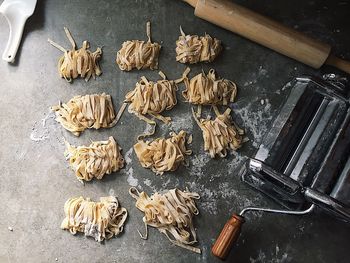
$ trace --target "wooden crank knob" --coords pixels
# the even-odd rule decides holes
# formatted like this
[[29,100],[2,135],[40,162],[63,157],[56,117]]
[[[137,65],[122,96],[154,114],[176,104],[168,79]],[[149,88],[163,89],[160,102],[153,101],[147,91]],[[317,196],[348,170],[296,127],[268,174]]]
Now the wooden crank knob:
[[231,218],[227,221],[212,248],[212,253],[217,257],[223,260],[226,258],[230,251],[232,246],[239,236],[241,231],[241,227],[242,225],[245,221],[243,217],[239,215],[235,214],[233,214]]

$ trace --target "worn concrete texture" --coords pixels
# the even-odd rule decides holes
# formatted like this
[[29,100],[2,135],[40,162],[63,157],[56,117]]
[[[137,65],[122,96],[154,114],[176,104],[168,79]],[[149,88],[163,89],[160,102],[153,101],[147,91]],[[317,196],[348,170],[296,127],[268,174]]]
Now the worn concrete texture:
[[[192,8],[179,0],[59,1],[38,0],[37,9],[26,25],[22,43],[14,64],[0,63],[0,140],[0,196],[1,204],[0,237],[0,262],[72,262],[220,262],[210,254],[210,247],[230,214],[248,205],[278,207],[275,203],[241,182],[238,173],[246,158],[253,155],[287,91],[281,87],[295,76],[302,74],[320,75],[337,71],[329,67],[314,70],[195,17]],[[188,33],[196,34],[208,33],[222,40],[225,48],[221,56],[211,64],[192,65],[192,75],[214,67],[220,76],[233,80],[237,83],[239,91],[237,101],[234,105],[234,118],[246,131],[249,141],[237,152],[224,159],[211,159],[204,153],[201,133],[190,114],[190,106],[184,102],[178,91],[179,105],[165,114],[174,118],[170,127],[160,124],[157,135],[167,135],[170,131],[183,129],[193,134],[193,155],[188,158],[190,165],[160,177],[141,167],[132,149],[138,135],[145,130],[146,124],[126,112],[116,128],[86,131],[78,138],[63,129],[49,112],[49,107],[77,95],[105,92],[111,94],[116,108],[120,106],[127,91],[131,90],[142,74],[153,80],[158,78],[157,71],[144,71],[121,72],[115,64],[115,56],[123,41],[131,39],[146,39],[145,22],[151,20],[153,39],[161,43],[160,69],[171,79],[178,78],[186,67],[175,61],[175,42],[179,35],[179,25]],[[309,215],[297,217],[265,214],[249,214],[237,245],[229,256],[228,262],[348,262],[350,226],[317,211]],[[151,229],[148,241],[140,239],[136,229],[143,230],[142,213],[136,209],[128,191],[131,185],[150,193],[176,187],[198,192],[202,197],[198,202],[200,213],[195,222],[202,254],[198,255],[174,246],[155,229]],[[350,60],[350,1],[343,0],[335,1],[280,1],[276,0],[240,1],[241,4],[331,44],[337,54]],[[95,199],[111,194],[117,196],[123,206],[129,210],[129,216],[123,234],[101,244],[81,235],[74,236],[59,228],[64,215],[63,205],[68,198],[81,195]],[[129,162],[122,171],[106,176],[100,181],[82,184],[74,176],[63,156],[64,149],[63,138],[76,145],[89,144],[90,140],[103,140],[113,135],[120,144]],[[89,40],[93,49],[103,45],[102,76],[88,82],[77,80],[70,84],[59,78],[56,67],[60,52],[47,43],[48,37],[68,48],[69,43],[64,34],[63,26],[68,26],[79,45],[83,40]],[[9,30],[5,18],[0,15],[0,51],[5,48]]]

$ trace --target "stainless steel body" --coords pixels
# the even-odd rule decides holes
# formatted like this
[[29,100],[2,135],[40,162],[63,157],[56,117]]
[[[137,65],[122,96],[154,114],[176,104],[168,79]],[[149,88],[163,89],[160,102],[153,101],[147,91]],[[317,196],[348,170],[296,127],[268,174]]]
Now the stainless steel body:
[[350,221],[350,113],[347,87],[335,84],[319,79],[304,77],[293,80],[289,96],[281,107],[280,112],[259,148],[254,158],[248,161],[246,169],[241,176],[243,180],[271,197],[284,206],[292,210],[303,210],[312,203],[346,221]]

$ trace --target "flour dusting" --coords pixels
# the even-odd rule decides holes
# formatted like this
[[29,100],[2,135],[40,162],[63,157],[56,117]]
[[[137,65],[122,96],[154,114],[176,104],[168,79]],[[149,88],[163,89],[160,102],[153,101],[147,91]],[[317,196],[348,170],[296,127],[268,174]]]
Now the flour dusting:
[[133,152],[133,148],[132,147],[125,153],[125,157],[124,157],[126,164],[130,164],[132,161],[131,156]]
[[238,108],[233,111],[241,118],[243,122],[243,126],[246,132],[250,132],[253,138],[249,138],[253,143],[252,145],[257,148],[262,139],[268,129],[269,124],[273,117],[271,113],[271,105],[268,99],[265,99],[263,105],[260,100],[256,100],[255,102],[249,103],[244,107]]
[[275,250],[271,251],[270,255],[268,256],[261,250],[259,250],[258,254],[259,255],[255,258],[250,257],[250,262],[253,263],[261,263],[265,262],[274,263],[287,263],[292,262],[292,258],[285,252],[282,252],[280,249],[278,244],[276,244]]
[[193,121],[194,121],[191,114],[187,113],[182,114],[178,115],[172,117],[172,120],[170,124],[170,127],[173,131],[178,132],[181,130],[185,130],[187,132],[192,132],[193,130]]
[[157,192],[157,188],[156,187],[152,185],[152,181],[149,179],[145,179],[143,182],[143,184],[147,186],[152,189],[153,192]]
[[205,166],[211,159],[209,155],[207,153],[203,152],[197,154],[192,157],[191,162],[189,169],[190,170],[190,174],[199,178],[201,178],[205,175],[204,174],[202,170]]
[[54,121],[55,116],[53,112],[51,112],[44,117],[40,122],[38,121],[35,122],[32,128],[32,131],[29,136],[30,139],[35,142],[39,142],[44,141],[50,138],[50,134],[55,132],[57,124],[55,120]]
[[127,181],[130,186],[136,187],[138,184],[138,179],[134,177],[133,176],[133,168],[131,167],[127,170],[126,174],[127,172],[128,176]]

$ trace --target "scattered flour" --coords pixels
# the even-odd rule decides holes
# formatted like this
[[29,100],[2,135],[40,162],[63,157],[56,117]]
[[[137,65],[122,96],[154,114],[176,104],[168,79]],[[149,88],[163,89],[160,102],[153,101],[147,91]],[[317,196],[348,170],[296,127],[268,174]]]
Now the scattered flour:
[[41,120],[41,123],[35,122],[35,123],[32,128],[32,131],[30,135],[30,139],[35,142],[39,142],[45,140],[49,138],[49,131],[47,127],[46,126],[46,122],[47,118],[51,115],[47,115],[44,119]]
[[258,71],[258,75],[261,76],[269,76],[267,75],[268,71],[261,66],[260,66]]
[[[264,104],[257,105],[257,101],[249,103],[244,107],[235,109],[235,113],[240,116],[243,122],[243,126],[246,131],[250,132],[253,138],[249,138],[253,143],[254,148],[258,146],[267,130],[268,130],[268,126],[273,117],[271,113],[271,105],[268,99],[265,99]],[[255,109],[258,108],[258,111]]]
[[176,132],[179,132],[180,130],[184,130],[188,132],[192,132],[193,130],[193,121],[194,121],[191,114],[187,113],[186,113],[172,117],[172,121],[170,124],[170,129]]
[[[235,204],[237,211],[244,207],[249,206],[256,205],[260,203],[259,197],[254,198],[252,199],[240,193],[235,186],[233,186],[228,182],[221,182],[217,184],[213,183],[209,187],[199,183],[193,182],[187,182],[188,188],[191,192],[197,192],[200,196],[200,202],[198,202],[199,208],[207,213],[214,215],[218,214],[218,202],[224,202],[228,205]],[[262,214],[254,214],[254,216],[260,217]],[[213,185],[213,189],[209,188]],[[252,216],[252,214],[249,215]]]
[[292,262],[292,258],[285,252],[281,252],[279,247],[277,243],[275,249],[275,250],[270,253],[270,256],[268,256],[261,250],[259,250],[258,254],[259,255],[255,258],[250,257],[250,262],[253,263],[260,263],[264,262],[275,263],[287,263]]
[[133,148],[131,147],[125,154],[125,158],[124,156],[126,164],[130,164],[132,161],[131,156],[133,152]]
[[152,181],[149,179],[145,179],[143,182],[143,184],[147,186],[152,189],[153,192],[157,192],[157,188],[156,187],[152,185]]
[[237,172],[238,168],[243,165],[244,162],[247,161],[248,157],[244,156],[242,156],[239,152],[233,151],[230,154],[232,155],[232,159],[227,165],[228,174],[233,174],[231,173]]
[[114,189],[111,188],[109,191],[109,195],[111,196],[115,196],[115,192]]
[[201,178],[205,175],[204,174],[202,170],[205,166],[211,159],[209,155],[205,152],[201,151],[202,152],[195,155],[193,155],[189,169],[192,176],[197,176],[195,177]]
[[31,132],[29,137],[32,141],[37,142],[45,141],[46,140],[50,138],[50,133],[51,133],[55,132],[57,124],[55,120],[55,116],[53,112],[48,113],[40,122],[35,122],[32,128],[32,132]]
[[128,176],[127,181],[130,186],[136,187],[138,184],[138,179],[134,177],[133,176],[133,168],[131,167],[126,171],[128,172],[126,172]]

